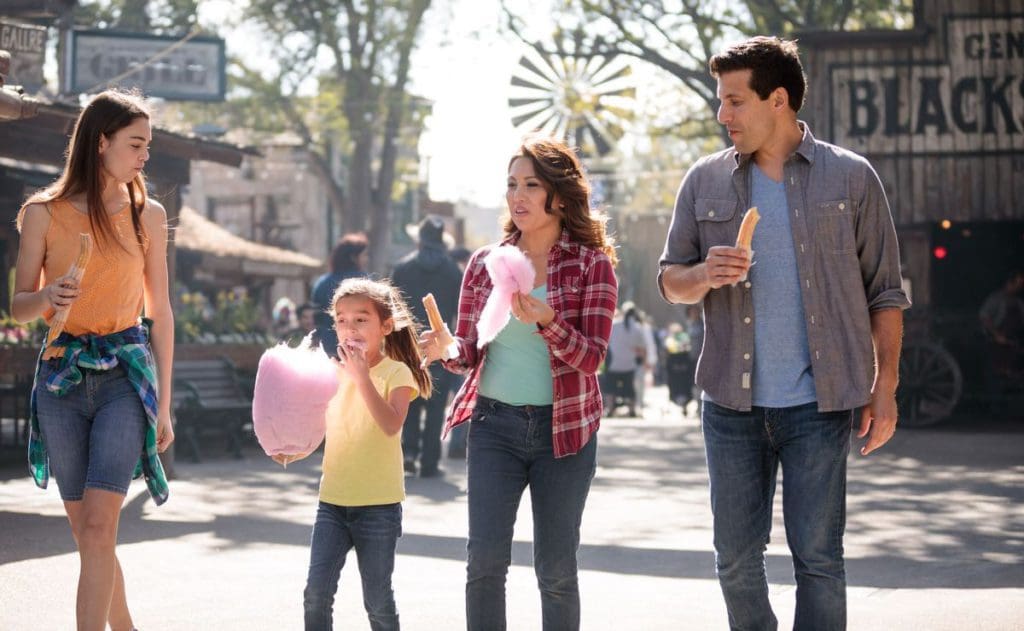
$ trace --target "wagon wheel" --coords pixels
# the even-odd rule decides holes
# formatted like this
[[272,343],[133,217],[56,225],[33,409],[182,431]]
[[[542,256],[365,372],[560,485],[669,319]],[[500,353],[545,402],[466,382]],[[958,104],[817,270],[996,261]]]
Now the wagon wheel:
[[919,427],[937,423],[950,415],[960,398],[962,391],[962,375],[956,359],[942,347],[933,343],[916,343],[904,348],[900,361],[900,382],[897,392],[900,422],[906,426]]

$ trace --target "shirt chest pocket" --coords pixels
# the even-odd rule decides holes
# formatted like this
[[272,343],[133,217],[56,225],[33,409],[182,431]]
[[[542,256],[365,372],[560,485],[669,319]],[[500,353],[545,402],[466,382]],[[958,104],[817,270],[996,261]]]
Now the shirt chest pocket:
[[574,270],[573,273],[562,274],[558,281],[558,292],[556,304],[551,304],[553,308],[560,313],[563,319],[570,322],[576,322],[579,317],[581,306],[583,281],[582,275]]
[[696,200],[695,213],[700,237],[701,259],[705,259],[710,247],[725,245],[734,246],[737,235],[739,219],[737,211],[737,201],[729,199],[721,199],[705,198]]
[[816,203],[813,207],[816,211],[815,220],[815,233],[817,241],[825,251],[838,253],[855,251],[856,245],[854,224],[855,216],[851,202],[847,199],[842,199]]

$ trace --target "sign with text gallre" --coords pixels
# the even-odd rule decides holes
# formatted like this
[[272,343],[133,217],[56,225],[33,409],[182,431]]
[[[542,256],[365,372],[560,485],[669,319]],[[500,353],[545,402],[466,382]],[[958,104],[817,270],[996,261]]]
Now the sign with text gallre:
[[65,93],[94,93],[112,86],[140,89],[146,96],[175,100],[215,101],[223,100],[226,88],[226,61],[224,39],[211,37],[173,37],[103,30],[73,30],[69,34]]

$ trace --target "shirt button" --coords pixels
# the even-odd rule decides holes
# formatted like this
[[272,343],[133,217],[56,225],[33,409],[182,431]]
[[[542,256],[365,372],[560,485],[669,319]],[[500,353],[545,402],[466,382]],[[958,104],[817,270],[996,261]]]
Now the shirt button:
[[751,288],[751,282],[747,281],[744,284],[745,288]]
[[838,206],[839,209],[841,210],[845,209],[845,203],[840,203]]
[[744,319],[744,323],[749,324],[751,323],[751,318],[749,317],[745,317]]
[[750,359],[750,355],[749,353],[745,353],[743,356],[744,360],[748,360]]
[[715,216],[715,212],[713,211],[709,211],[708,214],[709,217],[713,217]]

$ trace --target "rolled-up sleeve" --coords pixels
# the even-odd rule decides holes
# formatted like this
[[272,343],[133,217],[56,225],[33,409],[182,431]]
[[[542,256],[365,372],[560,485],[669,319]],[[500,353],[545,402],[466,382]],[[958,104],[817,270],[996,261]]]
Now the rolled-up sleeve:
[[902,287],[898,241],[891,212],[880,180],[874,169],[865,160],[863,171],[863,192],[857,217],[856,234],[858,255],[869,312],[887,309],[907,309],[911,303]]

